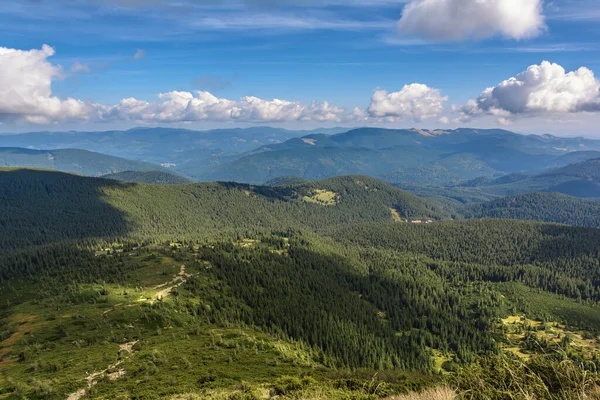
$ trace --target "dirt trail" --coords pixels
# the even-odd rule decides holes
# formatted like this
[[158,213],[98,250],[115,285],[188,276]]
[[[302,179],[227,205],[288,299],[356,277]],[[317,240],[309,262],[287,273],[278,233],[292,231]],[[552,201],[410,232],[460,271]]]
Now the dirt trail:
[[119,366],[132,355],[134,354],[133,348],[137,341],[119,345],[119,350],[127,352],[130,355],[112,364],[102,371],[89,374],[85,379],[87,382],[87,388],[82,388],[68,396],[66,400],[80,400],[86,395],[88,390],[96,385],[99,379],[105,375],[107,376],[109,380],[116,380],[125,375],[126,371],[122,368],[120,368],[115,372],[108,374],[108,371],[115,369]]
[[[113,364],[109,365],[105,370],[98,372],[94,372],[86,377],[87,384],[87,388],[83,388],[71,394],[66,400],[79,400],[86,396],[88,390],[97,384],[98,379],[106,375],[109,380],[116,380],[125,375],[126,371],[122,368],[120,368],[115,372],[109,374],[108,371],[113,370],[120,366],[124,361],[134,354],[133,348],[137,341],[120,345],[119,348],[120,352],[126,352],[130,355]],[[173,289],[179,287],[184,283],[192,276],[186,273],[185,265],[181,265],[179,273],[170,281],[154,287],[153,289],[165,288],[157,292],[152,302],[167,297]],[[113,311],[119,304],[114,307],[103,312],[103,315]]]
[[179,274],[174,277],[173,280],[157,286],[153,289],[165,288],[156,293],[152,303],[157,300],[161,300],[169,296],[172,290],[180,286],[188,280],[186,279],[192,276],[186,273],[185,265],[181,265]]

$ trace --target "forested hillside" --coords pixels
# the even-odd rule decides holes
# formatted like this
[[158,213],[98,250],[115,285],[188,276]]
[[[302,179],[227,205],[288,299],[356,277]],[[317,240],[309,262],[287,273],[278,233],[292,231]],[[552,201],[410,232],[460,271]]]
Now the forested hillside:
[[452,186],[454,188],[469,188],[471,192],[475,191],[488,198],[534,192],[555,192],[582,198],[600,198],[600,160],[594,159],[569,165],[534,175],[513,174],[491,180],[482,178],[465,182]]
[[237,232],[252,232],[267,229],[277,230],[282,226],[318,230],[331,224],[348,223],[358,221],[393,221],[394,219],[443,218],[446,214],[443,208],[383,182],[362,176],[334,178],[310,183],[296,187],[263,187],[232,183],[205,183],[171,186],[144,185],[118,182],[111,180],[83,177],[46,171],[14,170],[0,172],[0,224],[3,228],[2,247],[21,247],[27,243],[40,244],[66,239],[129,236],[139,238],[151,237],[167,240],[172,238],[187,239],[210,238],[221,235],[231,235]]
[[460,213],[467,218],[500,218],[554,222],[577,226],[600,228],[600,201],[579,199],[558,193],[533,193],[507,197],[480,204],[469,205],[461,209]]
[[[39,399],[131,398],[148,399],[345,399],[376,400],[441,386],[462,399],[506,400],[507,393],[522,393],[524,398],[567,400],[590,398],[600,385],[598,335],[600,331],[600,229],[492,219],[453,222],[444,208],[370,177],[352,176],[272,187],[227,183],[172,185],[145,185],[45,171],[7,170],[0,172],[0,292],[0,399],[26,398]],[[407,223],[414,218],[431,218],[432,223]]]

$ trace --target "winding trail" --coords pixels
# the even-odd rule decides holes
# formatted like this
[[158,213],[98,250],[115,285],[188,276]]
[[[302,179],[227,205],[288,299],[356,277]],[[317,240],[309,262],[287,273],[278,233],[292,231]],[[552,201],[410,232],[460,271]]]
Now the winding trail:
[[161,300],[169,296],[173,289],[177,288],[186,282],[188,278],[192,276],[186,273],[185,265],[182,264],[180,267],[180,273],[174,277],[173,280],[157,286],[153,289],[165,288],[156,293],[155,297],[152,301],[152,303],[157,300]]
[[109,380],[116,380],[125,375],[126,371],[122,368],[120,368],[115,372],[108,374],[108,371],[115,369],[121,365],[125,361],[134,353],[133,346],[139,342],[135,341],[119,345],[119,352],[123,351],[128,353],[128,356],[108,366],[102,371],[93,373],[87,376],[85,380],[87,381],[87,387],[78,390],[67,397],[67,400],[80,400],[86,395],[89,389],[95,386],[100,378],[106,375]]
[[[135,353],[133,349],[134,345],[139,341],[134,341],[119,346],[119,352],[128,352],[128,356],[115,363],[108,366],[103,370],[99,372],[94,372],[86,377],[87,387],[78,390],[67,397],[67,400],[80,400],[87,394],[88,390],[96,385],[99,379],[106,375],[109,380],[116,380],[125,375],[126,371],[122,368],[120,368],[115,372],[108,374],[108,371],[116,369],[125,361]],[[191,275],[186,273],[185,265],[181,265],[179,272],[172,280],[156,286],[152,289],[163,289],[156,293],[151,303],[154,303],[154,301],[161,300],[170,295],[173,289],[177,288],[186,282]],[[113,311],[118,306],[122,304],[119,304],[114,307],[103,312],[104,315]]]

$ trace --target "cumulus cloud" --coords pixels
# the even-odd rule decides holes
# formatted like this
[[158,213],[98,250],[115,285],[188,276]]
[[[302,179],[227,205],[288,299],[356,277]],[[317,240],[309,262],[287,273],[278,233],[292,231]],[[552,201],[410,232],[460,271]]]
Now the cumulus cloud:
[[[327,102],[313,102],[309,104],[278,99],[266,100],[252,96],[245,96],[238,100],[219,98],[207,91],[188,92],[176,91],[160,94],[158,101],[150,102],[133,98],[127,98],[112,106],[91,103],[71,98],[63,99],[53,96],[51,88],[52,81],[63,77],[62,68],[49,62],[48,58],[54,55],[54,49],[46,45],[39,49],[26,51],[4,48],[0,48],[0,122],[21,122],[45,124],[67,120],[78,119],[96,121],[119,120],[143,123],[157,123],[207,121],[267,122],[308,121],[324,122],[329,121],[341,122],[363,118],[364,114],[357,111],[349,112]],[[89,67],[75,62],[70,69],[71,73],[89,71]]]
[[301,121],[316,121],[320,122],[331,121],[340,122],[352,117],[341,108],[332,105],[327,102],[306,104],[298,102],[275,99],[270,101],[251,96],[246,96],[237,101],[217,97],[206,91],[199,91],[195,93],[174,91],[158,95],[161,101],[155,102],[149,102],[132,98],[122,100],[119,104],[109,107],[102,107],[100,114],[101,118],[107,120],[125,120],[148,123],[207,121],[274,122]]
[[424,119],[437,117],[444,109],[444,105],[448,98],[442,95],[440,90],[428,87],[427,85],[415,83],[409,85],[405,85],[400,91],[389,93],[385,90],[378,89],[374,91],[368,111],[370,117],[385,119],[392,122],[402,118],[411,118],[418,122]]
[[86,118],[90,112],[90,106],[83,102],[72,98],[61,99],[52,95],[51,84],[53,80],[59,78],[62,74],[61,68],[50,63],[47,59],[54,55],[54,49],[46,45],[39,49],[25,51],[6,48],[0,48],[0,122],[6,122],[21,121],[33,123],[48,123],[68,119]]
[[398,23],[398,31],[405,35],[423,37],[430,40],[457,41],[467,39],[483,39],[499,35],[512,39],[520,39],[534,37],[540,34],[545,28],[542,0],[411,0],[404,8],[401,19]]
[[[442,112],[447,99],[440,91],[421,84],[406,85],[401,91],[391,93],[380,89],[375,90],[368,110],[357,108],[347,110],[325,101],[308,103],[278,99],[267,100],[253,96],[245,96],[235,100],[219,97],[208,91],[175,91],[159,94],[156,101],[139,100],[133,97],[126,98],[113,105],[104,105],[71,98],[62,99],[52,94],[52,82],[65,76],[60,66],[52,64],[48,59],[54,55],[54,50],[46,45],[39,49],[24,51],[0,47],[0,122],[23,122],[39,124],[48,124],[66,120],[105,121],[126,121],[149,124],[206,121],[226,121],[252,123],[277,122],[362,122],[374,119],[393,122],[402,119],[412,119],[418,121],[439,116]],[[69,68],[70,73],[91,71],[88,66],[76,62]]]
[[509,121],[511,117],[522,115],[536,115],[548,113],[571,113],[600,111],[600,82],[589,68],[582,67],[575,71],[567,72],[561,65],[545,61],[538,65],[532,65],[525,71],[512,78],[506,80],[494,87],[484,90],[478,98],[471,100],[463,106],[457,109],[461,120],[467,120],[475,116],[486,115],[496,115],[503,124]]

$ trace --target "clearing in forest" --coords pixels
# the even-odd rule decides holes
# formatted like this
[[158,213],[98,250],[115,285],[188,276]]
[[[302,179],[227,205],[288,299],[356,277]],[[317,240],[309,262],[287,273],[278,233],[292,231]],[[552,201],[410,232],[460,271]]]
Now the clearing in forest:
[[406,222],[406,220],[402,218],[398,211],[395,208],[391,207],[390,206],[390,210],[392,218],[394,222]]
[[306,196],[302,197],[302,201],[310,203],[318,204],[324,206],[333,206],[339,204],[340,197],[337,193],[330,191],[322,189],[316,189],[312,191],[311,196]]
[[[600,344],[597,337],[577,331],[571,330],[563,324],[556,322],[542,322],[529,319],[523,316],[518,316],[510,316],[502,320],[509,344],[505,346],[505,350],[510,352],[524,359],[528,359],[540,349],[546,346],[557,346],[565,350],[567,346],[576,351],[586,358],[590,358],[595,354],[600,353]],[[533,346],[536,349],[529,349]]]

